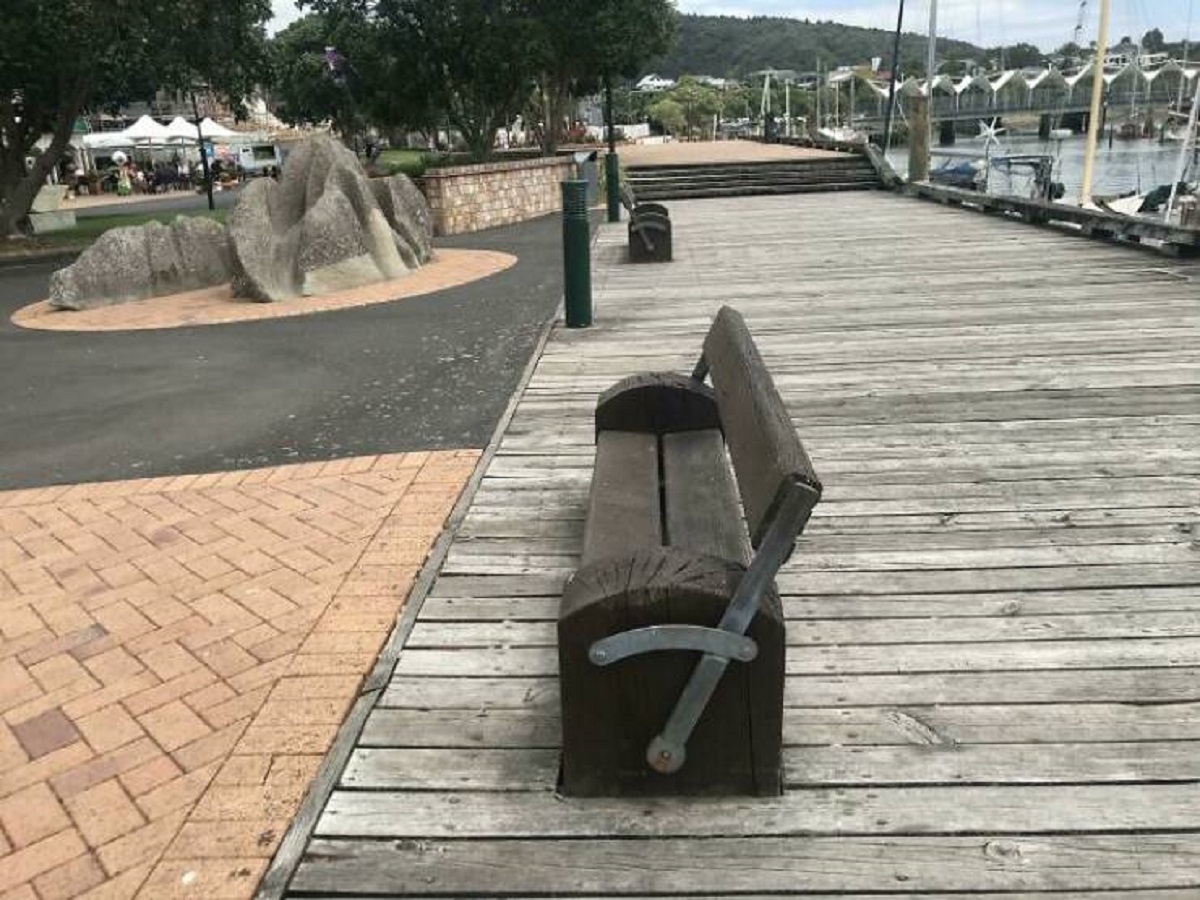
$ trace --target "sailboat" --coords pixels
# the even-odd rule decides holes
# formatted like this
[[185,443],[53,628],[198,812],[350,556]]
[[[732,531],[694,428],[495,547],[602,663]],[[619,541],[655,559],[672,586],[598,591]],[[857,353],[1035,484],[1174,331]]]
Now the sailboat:
[[[1151,219],[1177,225],[1177,202],[1180,197],[1197,193],[1196,179],[1200,172],[1192,171],[1196,164],[1197,130],[1197,114],[1200,110],[1200,75],[1196,79],[1196,90],[1185,127],[1180,130],[1181,147],[1173,181],[1143,193],[1134,192],[1119,197],[1093,198],[1091,191],[1096,145],[1100,93],[1098,89],[1094,91],[1084,165],[1084,177],[1080,203],[1085,208],[1096,208],[1121,215]],[[1107,29],[1110,0],[1101,0],[1101,14],[1096,53],[1096,65],[1099,72],[1106,51]]]

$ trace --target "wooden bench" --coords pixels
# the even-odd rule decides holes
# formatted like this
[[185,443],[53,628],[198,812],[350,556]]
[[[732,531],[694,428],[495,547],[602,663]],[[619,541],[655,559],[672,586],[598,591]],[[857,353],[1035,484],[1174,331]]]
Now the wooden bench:
[[645,374],[623,380],[601,395],[595,414],[596,452],[581,567],[566,585],[558,623],[563,742],[562,793],[569,795],[737,794],[772,795],[781,793],[781,741],[785,640],[783,613],[773,582],[820,497],[821,486],[740,313],[725,306],[712,325],[693,375]]
[[629,214],[629,257],[631,262],[669,262],[672,258],[672,229],[667,208],[661,204],[638,201],[632,187],[626,182],[622,182],[619,192],[622,204]]

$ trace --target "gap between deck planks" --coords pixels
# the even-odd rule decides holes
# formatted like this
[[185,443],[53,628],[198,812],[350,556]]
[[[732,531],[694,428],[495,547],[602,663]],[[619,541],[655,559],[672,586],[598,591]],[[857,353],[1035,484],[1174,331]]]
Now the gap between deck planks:
[[[291,888],[308,896],[780,896],[910,896],[1165,900],[1200,897],[1200,372],[1199,267],[892,197],[867,194],[673,203],[677,262],[649,270],[620,262],[623,229],[602,229],[594,251],[596,327],[554,333],[510,422],[386,690],[370,717]],[[558,695],[553,625],[563,582],[576,565],[593,455],[591,413],[597,393],[628,373],[690,369],[712,314],[723,301],[743,311],[828,490],[798,551],[778,579],[790,630],[784,725],[789,791],[781,800],[573,801],[556,798]]]

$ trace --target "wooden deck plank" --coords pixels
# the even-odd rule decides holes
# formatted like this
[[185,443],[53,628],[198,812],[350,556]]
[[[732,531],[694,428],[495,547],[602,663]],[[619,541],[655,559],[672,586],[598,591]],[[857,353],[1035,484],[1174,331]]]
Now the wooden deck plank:
[[[1196,592],[1192,587],[1087,589],[1081,590],[1007,591],[937,595],[884,595],[876,597],[856,597],[818,598],[783,595],[785,617],[790,620],[874,619],[879,618],[949,618],[1039,616],[1047,618],[1082,614],[1147,613],[1162,611],[1194,612]],[[422,628],[434,623],[499,621],[508,622],[552,621],[557,617],[558,599],[554,597],[481,597],[430,597],[423,611]]]
[[[784,709],[783,742],[788,747],[888,747],[918,745],[961,746],[979,744],[1062,744],[1200,741],[1200,705],[1200,701],[1144,706],[1108,702],[1077,705],[1062,703],[1030,704],[1026,703],[918,706],[883,705],[833,708],[789,705]],[[558,715],[552,704],[533,704],[512,708],[390,707],[386,697],[367,720],[358,746],[377,748],[432,748],[553,749],[559,745]]]
[[[803,836],[766,839],[653,840],[639,847],[621,839],[465,841],[442,840],[389,842],[316,840],[293,885],[297,890],[336,892],[352,884],[375,895],[506,896],[541,893],[547,885],[556,885],[560,896],[679,895],[680,885],[693,885],[713,896],[730,896],[763,891],[798,896],[835,892],[876,891],[881,885],[920,896],[942,891],[1062,891],[1164,889],[1196,890],[1200,883],[1200,837],[1188,833],[1143,835],[823,838]],[[1038,892],[1039,900],[1057,896]]]
[[563,798],[553,793],[553,784],[546,784],[538,791],[485,792],[411,791],[335,791],[315,829],[318,836],[408,839],[544,837],[558,839],[664,837],[780,837],[802,833],[817,835],[995,834],[1162,831],[1194,829],[1200,801],[1200,782],[1159,784],[1098,784],[1030,786],[1017,784],[916,787],[816,788],[790,791],[778,798],[722,798],[656,799]]
[[[868,785],[883,786],[996,784],[1027,785],[1098,783],[1190,782],[1200,778],[1200,740],[1069,744],[1042,742],[1027,744],[978,744],[930,743],[882,746],[808,746],[784,748],[784,786],[790,790],[818,787]],[[557,783],[560,755],[556,744],[538,748],[428,748],[358,748],[351,757],[343,775],[342,787],[351,790],[421,791],[539,791]]]
[[[1163,900],[1200,897],[1200,309],[1194,293],[1198,266],[877,194],[857,194],[672,203],[677,262],[650,270],[622,263],[623,229],[602,229],[592,255],[597,319],[591,330],[555,330],[509,423],[387,686],[367,721],[290,889],[308,897],[765,896],[908,896]],[[563,583],[578,564],[594,456],[591,416],[597,394],[622,377],[647,370],[689,371],[712,316],[723,302],[742,311],[827,490],[798,550],[777,578],[789,627],[784,732],[788,792],[777,800],[580,801],[556,797],[559,700],[553,630]]]
[[[826,707],[956,705],[1019,703],[1071,703],[1083,705],[1108,702],[1145,705],[1187,703],[1200,699],[1200,667],[1157,668],[1052,670],[983,672],[943,672],[865,675],[840,673],[811,676],[789,676],[785,683],[785,705]],[[493,710],[538,706],[553,709],[559,701],[557,679],[550,676],[521,678],[467,677],[457,675],[446,677],[395,675],[381,702],[389,706],[460,708]]]

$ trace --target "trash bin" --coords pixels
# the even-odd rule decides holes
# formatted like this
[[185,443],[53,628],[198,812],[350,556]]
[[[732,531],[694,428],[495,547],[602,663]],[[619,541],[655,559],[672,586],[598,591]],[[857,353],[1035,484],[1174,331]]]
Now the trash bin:
[[589,207],[595,205],[599,199],[599,181],[598,152],[594,151],[580,151],[573,154],[578,179],[586,182],[586,199]]

